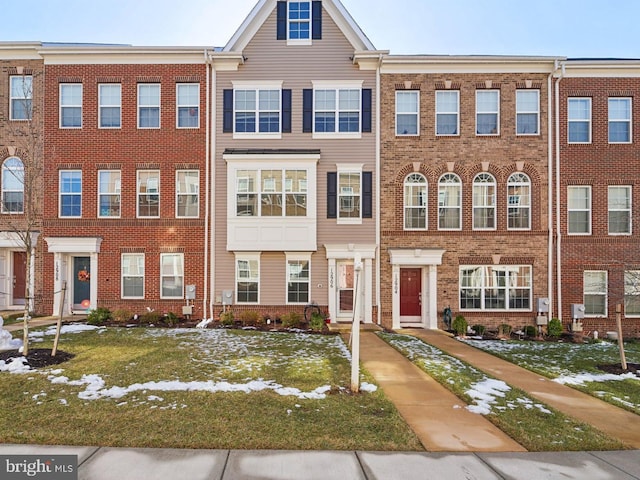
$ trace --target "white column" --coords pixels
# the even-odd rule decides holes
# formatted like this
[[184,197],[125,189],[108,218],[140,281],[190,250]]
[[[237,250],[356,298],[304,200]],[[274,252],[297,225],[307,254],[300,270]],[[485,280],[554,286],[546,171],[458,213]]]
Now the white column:
[[392,270],[392,329],[400,329],[400,266],[394,263]]
[[364,308],[364,323],[373,323],[372,307],[373,299],[373,263],[372,259],[368,258],[364,260],[364,281],[363,286],[364,300],[363,304]]
[[61,254],[57,252],[54,255],[54,287],[53,304],[53,308],[52,315],[56,315],[56,312],[59,312],[60,308],[61,296],[60,292],[62,287],[62,267],[63,269]]
[[35,260],[36,250],[35,245],[31,250],[29,270],[29,288],[28,288],[30,296],[29,303],[28,307],[30,312],[33,312],[35,305],[34,299],[35,289]]
[[328,286],[329,284],[328,293],[328,299],[329,313],[332,324],[333,323],[337,322],[336,294],[337,277],[336,266],[336,260],[332,258],[328,260]]
[[428,287],[429,293],[429,311],[427,328],[432,329],[438,329],[438,319],[437,296],[437,266],[433,265],[429,265],[428,270],[428,275],[429,283]]
[[90,281],[90,309],[97,309],[98,276],[98,253],[90,253],[90,270],[91,274]]

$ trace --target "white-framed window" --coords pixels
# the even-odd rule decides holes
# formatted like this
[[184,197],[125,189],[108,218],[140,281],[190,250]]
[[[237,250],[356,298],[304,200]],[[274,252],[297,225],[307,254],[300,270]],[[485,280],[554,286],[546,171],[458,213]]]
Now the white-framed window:
[[121,256],[121,298],[126,299],[144,299],[145,264],[145,257],[144,253],[123,253]]
[[236,170],[236,216],[241,217],[307,217],[307,188],[308,174],[307,170],[281,169],[265,170]]
[[287,37],[289,40],[300,41],[311,41],[311,1],[288,1],[287,26],[288,33]]
[[496,180],[491,174],[485,173],[480,173],[474,178],[473,185],[473,230],[496,230]]
[[311,261],[310,254],[294,254],[286,253],[287,269],[287,304],[308,304],[310,300],[310,269]]
[[176,84],[177,111],[177,128],[199,128],[200,124],[200,83],[189,83],[187,84]]
[[361,102],[362,92],[361,88],[316,88],[314,91],[314,133],[319,134],[360,134],[361,130]]
[[487,135],[500,135],[500,90],[476,90],[476,134],[480,136]]
[[447,173],[441,177],[438,183],[438,230],[461,230],[462,226],[461,218],[462,206],[462,183],[458,175],[451,173]]
[[591,235],[591,186],[567,186],[568,208],[568,234],[575,235]]
[[404,230],[427,230],[428,226],[427,213],[427,199],[428,183],[424,175],[417,173],[412,173],[406,177],[404,184]]
[[121,84],[98,84],[99,96],[99,128],[121,128]]
[[60,89],[60,128],[82,128],[82,113],[83,91],[82,84],[69,84],[61,83],[59,87]]
[[281,102],[282,92],[280,88],[239,88],[234,90],[234,133],[239,134],[279,134],[281,131]]
[[160,97],[161,93],[160,88],[160,84],[138,84],[138,129],[156,129],[160,128]]
[[532,265],[472,265],[470,266],[461,266],[459,276],[460,310],[493,310],[497,311],[510,310],[532,311]]
[[396,91],[396,136],[414,136],[419,134],[419,119],[420,91]]
[[176,170],[176,218],[197,218],[199,215],[199,185],[200,179],[198,170]]
[[632,217],[631,215],[632,211],[631,198],[632,186],[608,186],[608,231],[610,235],[630,235],[632,231],[631,221]]
[[9,157],[2,163],[2,202],[1,209],[2,213],[15,214],[19,214],[24,213],[24,164],[18,157]]
[[591,130],[592,108],[592,98],[568,98],[568,143],[591,143]]
[[338,199],[338,221],[343,220],[361,220],[361,181],[362,171],[338,171],[338,189],[337,193]]
[[507,213],[508,217],[507,226],[508,230],[531,230],[531,182],[529,177],[525,173],[518,172],[513,174],[508,178],[507,185]]
[[540,131],[540,90],[516,90],[516,135],[539,135]]
[[607,316],[607,299],[608,271],[595,271],[585,270],[583,273],[583,294],[585,310],[585,316],[594,317]]
[[30,75],[17,75],[15,76],[10,76],[10,90],[9,113],[9,119],[15,121],[31,120],[32,116],[33,84],[33,77]]
[[625,317],[640,317],[640,270],[628,270],[624,272],[624,280],[625,284],[624,293]]
[[160,170],[139,170],[137,173],[137,217],[151,217],[156,218],[160,216]]
[[337,295],[338,313],[341,314],[352,313],[354,305],[354,297],[355,275],[354,262],[350,260],[336,261],[337,279],[337,287],[336,291]]
[[82,171],[76,170],[61,170],[59,173],[59,203],[60,207],[59,214],[60,217],[69,217],[80,218],[82,215]]
[[632,98],[624,98],[616,97],[608,99],[608,138],[609,143],[632,143]]
[[459,126],[460,120],[459,111],[460,107],[459,100],[460,91],[436,91],[436,135],[441,136],[455,136],[459,135]]
[[105,217],[119,218],[121,215],[121,170],[100,170],[98,173],[98,217]]
[[180,299],[184,298],[184,255],[181,253],[163,253],[160,255],[161,299]]
[[260,269],[260,254],[242,253],[244,254],[236,254],[236,303],[251,303],[255,304],[259,303]]

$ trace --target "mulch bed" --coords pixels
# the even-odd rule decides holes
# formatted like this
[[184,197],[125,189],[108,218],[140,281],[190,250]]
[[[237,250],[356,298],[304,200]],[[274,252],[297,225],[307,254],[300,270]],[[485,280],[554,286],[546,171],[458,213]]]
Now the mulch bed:
[[[61,364],[75,357],[75,355],[62,351],[58,350],[55,357],[51,356],[52,349],[29,349],[29,352],[26,358],[28,363],[31,368],[41,368]],[[6,360],[22,356],[23,355],[16,350],[8,350],[10,351],[0,352],[0,360]]]
[[605,372],[618,375],[626,373],[634,373],[640,377],[640,364],[627,363],[627,370],[623,370],[621,364],[598,365],[597,368]]

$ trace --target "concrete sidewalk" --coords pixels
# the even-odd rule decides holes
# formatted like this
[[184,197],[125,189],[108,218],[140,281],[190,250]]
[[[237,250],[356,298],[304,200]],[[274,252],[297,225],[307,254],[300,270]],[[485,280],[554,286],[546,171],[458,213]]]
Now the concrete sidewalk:
[[[327,451],[266,451],[147,449],[12,445],[0,445],[0,455],[36,455],[44,457],[55,455],[78,455],[78,480],[317,480],[411,480],[415,479],[478,480],[518,479],[535,480],[575,479],[604,480],[625,480],[640,479],[640,451],[549,453],[430,453]],[[4,471],[5,465],[0,462],[0,479]]]
[[640,416],[627,411],[572,388],[552,381],[547,378],[475,348],[455,339],[440,331],[418,330],[410,329],[397,332],[415,336],[449,354],[456,357],[498,379],[523,390],[535,398],[571,417],[593,426],[611,437],[616,438],[633,448],[640,449]]

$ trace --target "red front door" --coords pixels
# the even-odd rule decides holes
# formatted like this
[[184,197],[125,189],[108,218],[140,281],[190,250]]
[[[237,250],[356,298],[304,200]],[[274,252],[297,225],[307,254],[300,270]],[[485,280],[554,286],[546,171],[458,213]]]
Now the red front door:
[[401,317],[421,317],[421,297],[422,287],[421,282],[422,270],[419,268],[408,268],[406,269],[401,269],[400,296],[400,313]]
[[13,289],[12,293],[14,305],[25,305],[26,280],[25,282],[26,274],[26,252],[13,252]]

